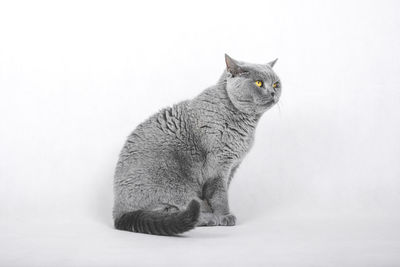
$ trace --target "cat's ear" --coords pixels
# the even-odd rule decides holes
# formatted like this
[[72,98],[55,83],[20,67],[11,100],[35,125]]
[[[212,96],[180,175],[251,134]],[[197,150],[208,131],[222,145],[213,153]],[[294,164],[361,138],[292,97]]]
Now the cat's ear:
[[272,68],[275,64],[277,62],[278,58],[276,58],[276,59],[272,61],[267,64],[268,65]]
[[233,75],[237,75],[244,72],[239,66],[236,60],[232,59],[231,57],[226,54],[225,55],[225,59],[227,70],[227,71]]

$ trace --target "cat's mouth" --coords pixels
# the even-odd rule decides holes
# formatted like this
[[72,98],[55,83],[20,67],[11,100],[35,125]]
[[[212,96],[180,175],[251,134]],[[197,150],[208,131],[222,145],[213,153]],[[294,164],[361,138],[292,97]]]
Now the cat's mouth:
[[267,108],[275,104],[279,101],[279,96],[275,94],[276,95],[269,96],[262,99],[258,104],[258,105],[263,107],[266,108]]
[[260,103],[260,107],[261,106],[265,108],[271,107],[273,105],[278,102],[278,99],[273,98],[271,99],[270,99],[263,103]]

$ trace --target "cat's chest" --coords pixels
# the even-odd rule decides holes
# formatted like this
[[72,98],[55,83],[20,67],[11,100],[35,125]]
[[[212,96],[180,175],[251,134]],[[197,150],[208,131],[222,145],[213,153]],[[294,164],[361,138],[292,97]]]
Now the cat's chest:
[[238,124],[230,123],[222,123],[218,131],[214,131],[209,137],[210,143],[209,150],[212,154],[216,156],[219,162],[224,163],[231,163],[240,162],[250,149],[253,143],[254,137],[254,127],[247,125]]
[[233,130],[228,128],[222,135],[220,141],[220,150],[221,156],[227,159],[240,160],[245,156],[250,149],[253,143],[254,137],[254,132],[250,129],[246,130],[248,132],[240,131],[240,129]]
[[206,179],[210,177],[222,176],[226,176],[230,173],[231,169],[238,165],[243,159],[253,144],[253,132],[246,134],[236,132],[234,131],[227,130],[220,132],[211,134],[207,142],[207,148],[206,157],[204,157],[202,162],[199,163],[203,179]]

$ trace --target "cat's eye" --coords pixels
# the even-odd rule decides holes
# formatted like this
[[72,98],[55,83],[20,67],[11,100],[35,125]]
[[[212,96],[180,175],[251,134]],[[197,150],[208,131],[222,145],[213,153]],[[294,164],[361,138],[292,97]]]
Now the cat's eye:
[[258,80],[255,82],[256,86],[261,87],[263,86],[263,82],[259,80]]
[[276,83],[273,83],[272,87],[275,88],[277,88],[279,86],[279,82],[274,82]]

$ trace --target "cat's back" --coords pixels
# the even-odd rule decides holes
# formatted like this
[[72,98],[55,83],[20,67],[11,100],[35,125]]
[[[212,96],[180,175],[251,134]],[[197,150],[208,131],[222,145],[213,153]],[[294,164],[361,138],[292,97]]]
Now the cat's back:
[[171,142],[182,141],[188,136],[190,128],[189,129],[188,108],[189,99],[188,100],[162,109],[140,124],[136,128],[127,138],[127,143],[136,144],[135,147],[144,150],[156,147],[162,149],[163,147]]
[[129,135],[121,152],[117,168],[129,167],[133,164],[136,166],[153,164],[159,160],[164,162],[166,158],[181,157],[182,153],[194,154],[198,151],[192,151],[196,148],[195,141],[195,137],[193,133],[193,127],[188,109],[189,100],[162,109],[137,126],[133,132]]

